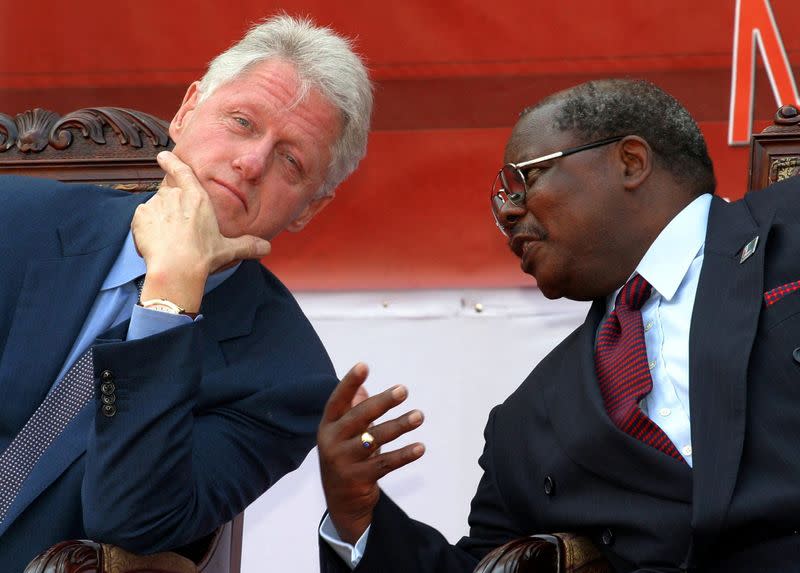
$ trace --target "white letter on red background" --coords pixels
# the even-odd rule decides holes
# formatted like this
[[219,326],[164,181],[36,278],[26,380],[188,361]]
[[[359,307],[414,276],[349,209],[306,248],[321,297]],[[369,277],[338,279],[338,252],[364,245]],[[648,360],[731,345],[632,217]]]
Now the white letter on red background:
[[751,133],[755,87],[756,45],[760,50],[775,98],[777,107],[788,104],[800,106],[800,101],[791,68],[768,0],[737,0],[734,33],[731,97],[728,140],[730,145],[749,145]]

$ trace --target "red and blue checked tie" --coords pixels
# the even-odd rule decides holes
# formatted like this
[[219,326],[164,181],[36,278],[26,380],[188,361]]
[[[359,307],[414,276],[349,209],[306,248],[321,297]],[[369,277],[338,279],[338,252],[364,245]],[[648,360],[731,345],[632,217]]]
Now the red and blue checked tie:
[[652,380],[648,363],[640,308],[650,296],[651,286],[644,278],[637,274],[624,285],[617,298],[615,308],[603,325],[598,336],[595,354],[595,366],[601,394],[609,416],[616,426],[628,434],[661,451],[679,460],[684,460],[663,430],[641,411],[638,402],[652,390]]

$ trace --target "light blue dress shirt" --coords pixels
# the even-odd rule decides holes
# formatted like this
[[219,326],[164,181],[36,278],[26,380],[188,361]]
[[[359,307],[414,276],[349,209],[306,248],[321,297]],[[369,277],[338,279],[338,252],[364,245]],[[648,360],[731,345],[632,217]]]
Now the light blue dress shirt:
[[[191,317],[184,315],[177,315],[143,308],[137,305],[138,293],[135,280],[146,273],[145,262],[136,250],[132,233],[129,231],[124,244],[101,287],[69,355],[53,385],[60,381],[75,361],[85,352],[98,336],[108,329],[131,318],[126,340],[135,340],[149,336],[192,321]],[[210,292],[235,272],[239,265],[209,276],[205,286],[205,293]],[[203,318],[199,314],[196,320]]]
[[[669,222],[649,248],[634,272],[643,276],[653,287],[652,293],[641,309],[645,335],[645,342],[653,383],[652,391],[641,402],[642,410],[663,429],[691,468],[692,459],[689,394],[689,332],[693,307],[703,260],[708,217],[712,196],[704,193],[688,205]],[[358,565],[366,548],[370,527],[366,529],[355,545],[343,542],[327,514],[319,529],[319,534],[352,569]],[[613,310],[619,288],[607,298],[607,311],[597,330]]]

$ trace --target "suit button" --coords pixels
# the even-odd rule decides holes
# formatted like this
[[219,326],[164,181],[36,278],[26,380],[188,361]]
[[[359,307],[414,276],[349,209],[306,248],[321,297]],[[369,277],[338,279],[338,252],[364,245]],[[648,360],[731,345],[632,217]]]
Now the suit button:
[[117,409],[116,408],[113,404],[105,404],[102,408],[102,412],[104,416],[109,417],[113,417],[116,413]]
[[114,403],[116,399],[115,394],[111,393],[113,394],[105,394],[101,396],[102,403],[105,404],[109,405]]
[[796,348],[795,348],[792,354],[793,358],[795,362],[800,363],[800,347]]
[[103,370],[100,375],[100,378],[102,382],[112,382],[114,378],[112,372],[109,370]]
[[544,492],[547,496],[551,496],[555,494],[555,482],[551,476],[546,476],[544,483]]
[[604,545],[609,546],[613,545],[615,540],[613,532],[607,528],[602,532],[601,537],[601,541]]
[[107,382],[102,384],[101,385],[101,393],[104,395],[110,395],[114,393],[115,391],[115,386],[113,383]]

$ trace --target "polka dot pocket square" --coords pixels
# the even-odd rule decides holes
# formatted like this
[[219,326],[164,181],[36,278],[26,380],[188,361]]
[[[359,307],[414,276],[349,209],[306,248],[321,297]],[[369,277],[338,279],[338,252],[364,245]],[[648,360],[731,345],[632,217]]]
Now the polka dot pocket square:
[[768,307],[774,304],[780,300],[785,296],[796,291],[800,290],[800,281],[794,281],[774,288],[764,293],[765,306]]

